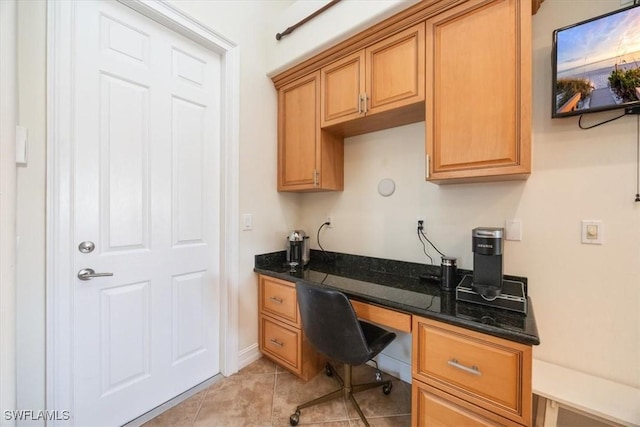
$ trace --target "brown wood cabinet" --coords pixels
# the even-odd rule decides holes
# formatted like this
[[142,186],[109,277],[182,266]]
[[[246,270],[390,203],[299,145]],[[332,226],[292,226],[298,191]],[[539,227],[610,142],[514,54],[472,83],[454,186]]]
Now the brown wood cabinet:
[[278,191],[343,190],[343,138],[425,120],[425,176],[428,181],[440,184],[475,181],[526,179],[531,171],[531,15],[537,10],[543,0],[424,0],[273,77],[279,96]]
[[[402,115],[398,112],[374,118],[378,121],[386,121],[384,128],[424,119],[419,113],[424,111],[425,50],[424,45],[424,23],[419,23],[323,67],[321,71],[321,126],[345,136],[361,133],[379,125],[369,117],[392,110],[404,109]],[[344,123],[348,125],[335,126]],[[366,116],[369,120],[363,121]],[[391,123],[389,119],[397,122]],[[356,119],[361,119],[359,124]]]
[[458,182],[469,180],[522,179],[530,174],[531,113],[531,2],[516,0],[469,0],[426,19],[427,80],[426,85],[426,179],[437,183]]
[[454,419],[469,420],[469,425],[531,425],[532,407],[531,373],[532,357],[531,347],[429,319],[413,316],[413,340],[412,377],[414,382],[413,425],[433,425],[427,421],[447,420],[449,416]]
[[278,191],[298,191],[343,190],[343,170],[344,166],[343,139],[320,129],[320,72],[317,71],[287,84],[278,90]]
[[324,367],[325,360],[306,340],[301,326],[294,283],[265,276],[259,274],[259,348],[264,355],[306,381],[316,375]]

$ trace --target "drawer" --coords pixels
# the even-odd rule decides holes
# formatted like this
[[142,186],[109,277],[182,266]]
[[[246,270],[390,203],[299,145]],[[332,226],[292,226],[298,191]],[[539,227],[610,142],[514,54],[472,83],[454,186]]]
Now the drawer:
[[289,369],[300,374],[302,369],[301,364],[301,338],[302,332],[283,323],[277,321],[266,316],[260,316],[260,350],[264,353],[282,363]]
[[409,333],[411,332],[411,315],[409,314],[354,300],[350,300],[355,312],[360,319],[366,320],[404,332]]
[[261,313],[279,317],[283,321],[295,326],[300,327],[295,287],[294,283],[281,280],[265,276],[260,276],[259,287],[259,291],[260,309]]
[[527,346],[435,321],[414,316],[414,351],[413,374],[416,378],[438,388],[472,403],[520,422],[527,422],[531,415],[531,348]]
[[418,381],[414,380],[412,384],[412,426],[439,426],[494,427],[498,426],[521,427],[521,425],[490,412],[472,405],[464,401]]

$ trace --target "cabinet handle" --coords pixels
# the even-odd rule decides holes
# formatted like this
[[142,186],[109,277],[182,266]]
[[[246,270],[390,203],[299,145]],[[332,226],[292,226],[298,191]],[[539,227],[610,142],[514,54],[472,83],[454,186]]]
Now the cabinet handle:
[[475,375],[479,376],[482,374],[477,366],[468,367],[459,363],[456,359],[452,359],[447,362],[448,364],[449,365],[466,372]]
[[282,304],[283,303],[283,299],[276,297],[270,297],[269,299],[274,302],[278,304]]
[[368,99],[369,99],[366,93],[364,93],[363,95],[364,107],[363,112],[365,115],[368,111]]
[[319,184],[319,172],[315,169],[314,168],[313,175],[314,183],[314,187],[317,187]]
[[362,114],[363,110],[362,109],[362,94],[358,94],[358,114]]
[[429,170],[430,162],[430,158],[429,154],[425,154],[425,177],[427,180],[430,176],[430,168]]
[[281,348],[285,345],[284,344],[280,342],[275,339],[270,339],[270,342],[275,345]]

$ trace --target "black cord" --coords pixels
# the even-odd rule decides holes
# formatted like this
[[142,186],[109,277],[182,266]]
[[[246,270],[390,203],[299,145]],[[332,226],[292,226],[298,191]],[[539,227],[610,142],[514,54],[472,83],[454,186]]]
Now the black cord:
[[637,192],[635,198],[635,202],[640,202],[640,115],[638,115],[637,118],[637,149],[636,147],[637,155],[637,160],[636,164],[637,174]]
[[627,114],[625,113],[608,120],[587,127],[583,127],[581,123],[583,116],[584,115],[580,115],[579,120],[579,125],[580,129],[586,130],[594,128],[599,126],[619,119],[625,116]]
[[320,232],[323,227],[330,225],[330,223],[329,222],[325,222],[318,228],[317,235],[317,241],[318,245],[323,253],[327,253],[326,252],[323,248],[320,242]]
[[418,229],[418,231],[433,248],[443,257],[447,256],[441,252],[427,237],[421,229]]
[[421,243],[423,247],[423,251],[427,258],[429,258],[431,264],[433,265],[433,258],[427,253],[427,249],[425,244],[422,239],[420,234],[420,230],[421,229],[417,228],[417,233],[419,240]]

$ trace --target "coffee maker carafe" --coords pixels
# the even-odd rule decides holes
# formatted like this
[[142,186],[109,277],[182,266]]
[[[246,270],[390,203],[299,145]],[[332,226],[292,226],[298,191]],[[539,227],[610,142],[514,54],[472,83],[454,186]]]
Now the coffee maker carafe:
[[474,254],[473,277],[473,282],[472,286],[473,290],[485,297],[490,298],[500,295],[502,291],[503,269],[503,238],[504,228],[480,227],[473,229],[472,238],[472,249]]
[[287,253],[287,262],[294,270],[296,266],[305,266],[310,261],[310,255],[309,238],[303,230],[293,230],[287,237],[287,243],[286,247]]

